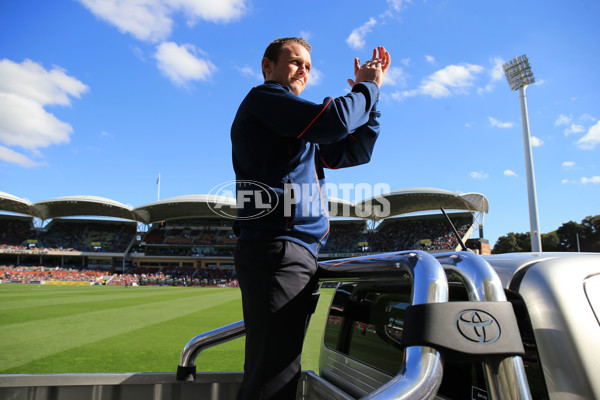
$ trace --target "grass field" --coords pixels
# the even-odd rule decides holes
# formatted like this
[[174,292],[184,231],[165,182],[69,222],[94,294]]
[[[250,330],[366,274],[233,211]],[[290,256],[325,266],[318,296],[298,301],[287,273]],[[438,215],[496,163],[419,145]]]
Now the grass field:
[[[198,334],[242,319],[240,289],[230,288],[142,287],[0,284],[0,374],[119,372],[176,372],[182,349],[189,340]],[[244,339],[242,338],[206,350],[198,356],[196,363],[198,371],[241,371],[243,364]],[[318,308],[311,321],[302,358],[303,369],[317,371],[320,342],[332,291],[323,289]]]

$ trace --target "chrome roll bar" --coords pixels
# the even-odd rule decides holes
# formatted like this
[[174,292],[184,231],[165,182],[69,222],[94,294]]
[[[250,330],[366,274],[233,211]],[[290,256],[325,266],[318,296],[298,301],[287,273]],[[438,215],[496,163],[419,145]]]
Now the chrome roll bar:
[[[500,280],[494,270],[483,258],[468,252],[455,252],[431,254],[420,251],[408,251],[319,262],[319,282],[379,281],[383,278],[390,280],[412,278],[412,305],[432,303],[443,303],[448,301],[448,286],[446,271],[453,274],[460,279],[466,288],[470,301],[506,301],[506,297]],[[435,397],[443,376],[442,357],[438,350],[431,346],[406,346],[404,364],[400,372],[388,382],[368,395],[364,399],[388,400],[429,399]],[[522,360],[519,356],[511,356],[498,361],[491,359],[483,363],[487,381],[490,399],[526,400],[531,398]],[[195,359],[202,350],[245,335],[244,321],[240,321],[199,335],[190,340],[183,350],[177,373],[177,380],[194,380],[196,374]]]
[[[319,282],[342,282],[402,278],[408,273],[413,282],[412,291],[412,304],[439,303],[448,301],[448,285],[444,270],[434,257],[427,253],[419,251],[410,251],[328,261],[319,263]],[[429,399],[435,396],[443,377],[442,360],[440,353],[433,348],[426,346],[412,346],[406,348],[404,366],[397,376],[369,395],[365,399],[389,400],[394,399]],[[189,341],[182,352],[177,372],[177,379],[187,381],[194,380],[196,375],[195,359],[202,350],[242,336],[246,333],[243,321],[238,322],[198,335]]]
[[[412,291],[412,305],[444,302],[448,302],[448,287],[446,275],[440,264],[434,257],[427,253],[419,251],[392,253],[330,261],[320,263],[320,281],[332,281],[371,280],[385,277],[390,280],[408,273],[413,282]],[[400,372],[388,382],[368,395],[364,399],[390,400],[411,399],[429,399],[435,397],[443,376],[442,359],[440,354],[436,349],[426,346],[412,346],[405,349],[405,362]]]
[[183,381],[193,381],[196,376],[196,371],[195,360],[200,352],[215,345],[227,342],[245,335],[245,328],[244,321],[242,320],[225,326],[197,335],[187,343],[182,352],[180,358],[180,363],[177,372],[177,379]]
[[[491,266],[482,258],[473,253],[467,252],[452,252],[450,253],[438,253],[433,255],[446,271],[452,272],[465,285],[470,301],[507,301],[501,281]],[[532,399],[522,359],[518,355],[498,360],[491,359],[483,363],[490,399],[513,400],[519,400]]]

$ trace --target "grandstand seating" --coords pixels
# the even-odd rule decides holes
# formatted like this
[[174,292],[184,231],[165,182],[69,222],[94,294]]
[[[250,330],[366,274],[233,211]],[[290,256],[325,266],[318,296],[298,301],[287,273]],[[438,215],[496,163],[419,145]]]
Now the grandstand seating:
[[21,246],[30,238],[33,227],[33,218],[29,217],[21,217],[0,215],[0,244],[11,246]]
[[[352,220],[332,222],[328,242],[321,252],[325,254],[330,253],[347,253],[366,252],[375,253],[406,250],[455,250],[458,246],[458,240],[454,235],[444,216],[430,215],[417,217],[401,218],[393,218],[382,221],[375,229],[368,229],[364,221],[357,222]],[[459,214],[451,219],[463,240],[473,224],[473,218],[468,214]]]
[[[390,219],[382,222],[376,231],[370,232],[368,236],[369,250],[375,252],[410,250],[420,249],[427,250],[452,250],[456,249],[458,245],[458,241],[444,217],[434,216],[403,219]],[[463,215],[458,217],[454,217],[453,223],[460,235],[462,240],[473,223],[472,218]]]
[[[129,251],[151,257],[185,257],[197,259],[204,257],[232,257],[237,239],[232,231],[230,220],[192,218],[162,221],[151,225],[147,232],[137,232],[137,224],[133,222],[90,219],[67,219],[57,218],[44,227],[34,227],[33,218],[7,215],[0,215],[0,264],[16,264],[25,259],[24,265],[38,266],[40,261],[33,256],[25,257],[33,250],[54,250],[80,252],[76,257],[92,257],[91,253],[109,253],[121,256],[84,265],[90,266],[108,263],[106,269],[118,267],[124,272],[124,261]],[[458,242],[445,218],[440,215],[422,215],[409,217],[384,219],[377,227],[368,227],[366,220],[332,220],[329,239],[320,253],[325,257],[342,256],[353,253],[375,253],[415,249],[432,250],[455,250],[458,246]],[[204,282],[231,282],[234,270],[214,268],[185,269],[186,263],[179,263],[180,268],[172,269],[179,264],[166,262],[150,269],[135,269],[136,265],[128,265],[130,278],[111,278],[109,283],[120,284],[124,282],[141,282],[141,276],[153,275],[151,280],[159,284],[161,280],[183,283]],[[473,216],[467,212],[449,215],[462,239],[466,241],[474,226]],[[69,263],[79,269],[85,264],[68,259]],[[64,267],[65,260],[48,265]],[[22,258],[14,254],[15,249],[22,252]],[[154,276],[158,271],[165,276]]]
[[332,222],[330,228],[330,234],[325,246],[321,250],[322,253],[353,253],[362,251],[362,245],[367,239],[367,229],[366,222],[362,220],[344,220],[340,221]]
[[124,253],[136,233],[136,224],[128,222],[93,220],[55,219],[43,228],[34,228],[32,218],[26,218],[2,216],[0,220],[0,245],[7,245],[27,247],[34,247],[40,249],[49,249],[72,250],[90,252],[103,252]]

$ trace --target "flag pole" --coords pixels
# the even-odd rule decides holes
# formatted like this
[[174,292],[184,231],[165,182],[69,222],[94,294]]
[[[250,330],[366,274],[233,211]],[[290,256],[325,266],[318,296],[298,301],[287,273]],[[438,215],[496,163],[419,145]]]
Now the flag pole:
[[157,201],[161,200],[160,199],[160,173],[158,174],[157,185],[158,185],[157,192]]

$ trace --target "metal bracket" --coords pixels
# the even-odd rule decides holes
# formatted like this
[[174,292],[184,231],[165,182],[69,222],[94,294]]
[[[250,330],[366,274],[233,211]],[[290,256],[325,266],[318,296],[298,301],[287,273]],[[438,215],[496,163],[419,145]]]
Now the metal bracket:
[[406,346],[421,345],[430,346],[437,349],[443,353],[445,357],[484,361],[490,358],[502,358],[518,355],[523,356],[524,352],[515,315],[511,302],[449,302],[447,303],[432,303],[409,306],[406,310],[406,317],[404,323],[403,341]]

